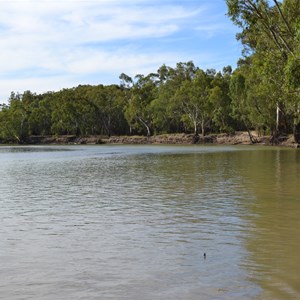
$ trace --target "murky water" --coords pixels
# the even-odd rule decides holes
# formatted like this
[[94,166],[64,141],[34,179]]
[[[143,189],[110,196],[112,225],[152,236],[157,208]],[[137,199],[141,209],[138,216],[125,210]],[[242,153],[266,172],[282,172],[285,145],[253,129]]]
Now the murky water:
[[256,147],[184,146],[59,146],[55,147],[0,147],[0,299],[7,299],[155,299],[300,299],[300,151],[295,149],[261,148]]

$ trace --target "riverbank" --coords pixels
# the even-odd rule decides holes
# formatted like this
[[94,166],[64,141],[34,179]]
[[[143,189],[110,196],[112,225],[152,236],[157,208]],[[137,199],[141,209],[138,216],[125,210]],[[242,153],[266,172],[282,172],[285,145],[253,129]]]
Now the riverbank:
[[[109,137],[96,135],[90,136],[77,136],[73,135],[53,136],[30,136],[26,142],[28,144],[43,144],[41,145],[50,144],[207,144],[248,145],[252,144],[247,132],[237,132],[233,134],[213,134],[205,136],[198,136],[196,137],[192,134],[165,134],[148,137],[142,136],[113,136]],[[289,147],[300,148],[299,144],[295,142],[293,136],[281,136],[274,142],[270,136],[260,136],[255,133],[257,132],[252,132],[253,137],[256,141],[255,144],[264,145],[276,145]]]

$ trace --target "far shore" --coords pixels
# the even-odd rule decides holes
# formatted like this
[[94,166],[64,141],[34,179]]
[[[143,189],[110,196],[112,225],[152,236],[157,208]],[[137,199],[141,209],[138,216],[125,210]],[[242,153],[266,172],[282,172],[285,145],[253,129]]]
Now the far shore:
[[35,145],[57,145],[55,144],[64,145],[70,144],[77,145],[81,145],[85,144],[89,145],[98,144],[195,144],[240,145],[273,145],[297,148],[299,148],[300,146],[294,139],[292,135],[287,136],[287,135],[278,137],[275,141],[269,136],[261,136],[253,131],[251,133],[256,143],[252,143],[247,132],[236,132],[232,134],[211,134],[204,136],[196,136],[193,134],[168,134],[156,135],[148,137],[144,136],[112,136],[110,137],[97,135],[85,136],[66,135],[56,136],[31,136],[22,144]]

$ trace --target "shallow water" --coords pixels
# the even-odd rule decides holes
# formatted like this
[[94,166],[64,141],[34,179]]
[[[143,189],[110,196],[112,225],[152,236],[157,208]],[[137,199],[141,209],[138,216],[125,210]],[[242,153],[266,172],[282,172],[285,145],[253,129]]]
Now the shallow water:
[[247,147],[195,146],[110,146],[0,147],[0,262],[0,296],[5,299],[300,299],[300,191],[300,151],[295,149]]

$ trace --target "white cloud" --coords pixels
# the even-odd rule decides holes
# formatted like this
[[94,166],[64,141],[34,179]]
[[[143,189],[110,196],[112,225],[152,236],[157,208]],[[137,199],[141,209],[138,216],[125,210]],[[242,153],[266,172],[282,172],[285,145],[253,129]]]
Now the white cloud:
[[[215,32],[220,28],[209,25],[202,25],[207,13],[207,5],[195,1],[121,0],[0,0],[0,47],[1,51],[0,64],[0,103],[8,98],[10,91],[22,91],[28,89],[39,92],[62,88],[76,85],[90,78],[91,83],[95,80],[93,76],[97,74],[99,83],[104,82],[106,78],[101,79],[101,73],[117,78],[121,72],[130,73],[142,73],[146,71],[153,72],[163,63],[170,64],[193,59],[190,53],[202,53],[207,51],[194,48],[186,52],[180,49],[184,44],[173,44],[175,40],[182,40],[181,32],[192,31],[192,27],[208,33]],[[167,41],[173,39],[172,48],[168,48]]]
[[221,31],[224,34],[228,33],[228,32],[233,34],[234,36],[234,32],[231,26],[230,27],[228,23],[220,23],[216,22],[218,23],[209,23],[198,25],[195,29],[199,31],[201,34],[207,38],[212,38],[220,34]]

